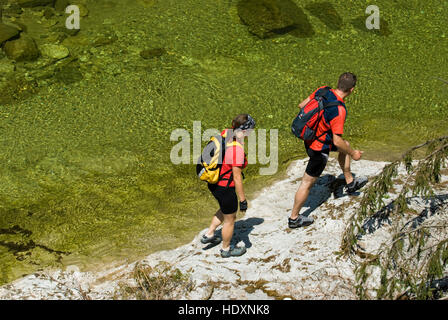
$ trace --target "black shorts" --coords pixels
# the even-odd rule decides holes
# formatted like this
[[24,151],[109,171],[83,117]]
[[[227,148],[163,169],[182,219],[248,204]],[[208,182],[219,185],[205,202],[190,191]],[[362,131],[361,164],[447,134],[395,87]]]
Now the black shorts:
[[316,178],[320,176],[324,170],[326,166],[328,159],[329,155],[329,151],[328,149],[324,151],[315,151],[309,148],[306,148],[307,153],[310,158],[307,166],[305,172],[309,175]]
[[208,184],[209,189],[218,202],[221,210],[223,214],[231,214],[237,212],[238,208],[238,199],[236,194],[235,187],[230,187],[226,188],[215,184]]

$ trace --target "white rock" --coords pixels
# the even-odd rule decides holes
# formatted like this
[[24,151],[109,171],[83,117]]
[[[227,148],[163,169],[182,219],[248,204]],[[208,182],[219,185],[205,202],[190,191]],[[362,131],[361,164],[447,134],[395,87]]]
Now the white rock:
[[69,272],[75,273],[79,273],[80,271],[79,267],[75,265],[71,265],[67,266],[65,271],[71,273]]

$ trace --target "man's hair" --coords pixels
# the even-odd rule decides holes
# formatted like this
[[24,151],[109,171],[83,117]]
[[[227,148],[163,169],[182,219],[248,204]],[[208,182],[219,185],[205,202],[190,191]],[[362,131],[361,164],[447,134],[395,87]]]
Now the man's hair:
[[232,128],[234,129],[238,128],[248,120],[248,114],[240,114],[234,118],[232,122]]
[[351,89],[355,87],[357,79],[356,75],[352,74],[354,73],[347,72],[342,74],[341,74],[338,81],[338,89],[344,92],[349,92],[350,90]]

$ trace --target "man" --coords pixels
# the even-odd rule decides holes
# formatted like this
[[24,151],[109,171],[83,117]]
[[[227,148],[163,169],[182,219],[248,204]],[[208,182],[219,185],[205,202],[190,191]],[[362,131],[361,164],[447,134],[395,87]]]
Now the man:
[[[315,222],[313,218],[299,214],[301,209],[306,201],[312,187],[322,173],[326,166],[330,151],[338,151],[338,161],[343,172],[347,184],[346,191],[350,194],[359,189],[367,183],[367,178],[363,177],[354,179],[350,169],[350,160],[360,161],[363,151],[352,149],[348,141],[342,138],[345,120],[347,111],[345,105],[344,99],[352,93],[356,84],[356,75],[346,72],[339,77],[337,89],[329,89],[325,95],[329,103],[334,102],[339,102],[324,109],[322,117],[318,125],[316,135],[318,139],[311,141],[305,141],[305,146],[307,153],[310,158],[298,190],[295,195],[294,204],[291,214],[288,220],[288,224],[290,228],[296,228],[309,225]],[[326,90],[324,86],[316,90],[306,99],[299,104],[299,108],[303,108],[315,97],[316,93],[323,93],[319,90]]]

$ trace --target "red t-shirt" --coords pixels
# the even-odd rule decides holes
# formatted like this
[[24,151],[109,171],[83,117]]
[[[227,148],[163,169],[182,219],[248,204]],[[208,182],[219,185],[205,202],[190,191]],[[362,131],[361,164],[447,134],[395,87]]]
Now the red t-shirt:
[[[342,135],[344,131],[344,125],[346,118],[346,112],[345,103],[343,99],[339,97],[333,89],[330,89],[330,92],[328,94],[329,101],[339,101],[344,105],[333,106],[335,107],[329,107],[323,111],[323,116],[321,120],[317,129],[316,136],[324,135],[318,139],[325,142],[325,144],[315,139],[311,144],[307,144],[308,147],[315,151],[320,151],[328,149],[332,150],[333,146],[332,139],[332,134]],[[316,93],[326,86],[323,86],[315,90],[310,96],[309,95],[310,100],[314,99]],[[322,134],[327,131],[331,129],[330,133]]]
[[[233,143],[231,141],[227,143],[228,146],[226,150],[221,169],[221,174],[227,172],[218,182],[217,184],[220,186],[226,187],[228,183],[228,179],[232,176],[232,167],[235,166],[246,168],[247,166],[247,159],[243,148],[240,144],[229,146]],[[232,178],[231,184],[230,182],[229,187],[235,187],[235,184]],[[227,129],[222,131],[221,135],[223,135]]]

